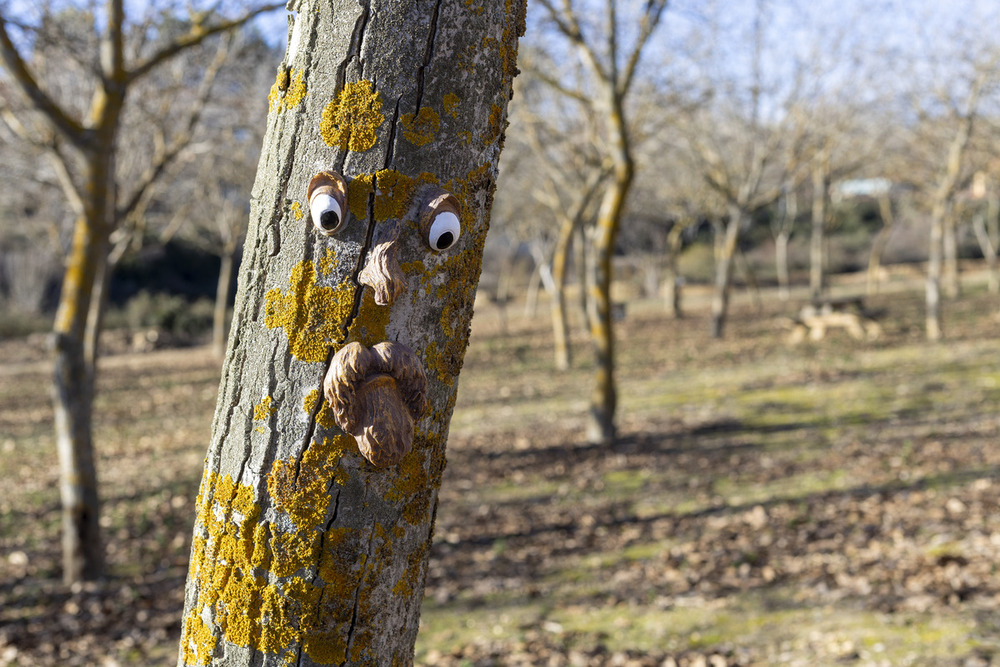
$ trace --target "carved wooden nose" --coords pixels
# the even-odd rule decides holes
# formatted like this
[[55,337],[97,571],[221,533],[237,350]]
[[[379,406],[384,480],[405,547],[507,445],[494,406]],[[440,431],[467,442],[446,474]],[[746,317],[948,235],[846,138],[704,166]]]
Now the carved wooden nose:
[[383,229],[380,234],[367,262],[358,279],[361,284],[373,288],[376,305],[391,305],[406,288],[405,278],[397,258],[397,241],[400,231],[401,221],[393,221],[390,226]]

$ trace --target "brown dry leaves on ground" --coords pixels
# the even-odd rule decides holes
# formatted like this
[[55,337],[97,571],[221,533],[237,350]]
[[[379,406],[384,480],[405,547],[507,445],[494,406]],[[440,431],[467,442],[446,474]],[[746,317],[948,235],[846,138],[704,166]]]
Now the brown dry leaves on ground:
[[[793,307],[737,308],[725,341],[709,341],[704,313],[671,323],[654,307],[632,308],[620,331],[622,439],[611,449],[580,444],[591,364],[582,340],[577,340],[582,368],[563,375],[550,370],[547,322],[517,321],[500,333],[490,312],[478,314],[453,424],[416,661],[429,665],[984,665],[1000,663],[1000,581],[995,570],[1000,560],[1000,342],[995,338],[997,297],[974,293],[949,309],[948,343],[932,346],[921,341],[919,295],[881,297],[883,337],[867,344],[835,331],[824,342],[786,346],[782,317]],[[6,342],[0,354],[19,363],[0,366],[0,555],[0,665],[173,665],[194,503],[214,405],[219,366],[201,349],[109,357],[102,368],[97,431],[110,574],[108,581],[67,591],[58,584],[58,493],[44,365],[31,365],[28,351]]]

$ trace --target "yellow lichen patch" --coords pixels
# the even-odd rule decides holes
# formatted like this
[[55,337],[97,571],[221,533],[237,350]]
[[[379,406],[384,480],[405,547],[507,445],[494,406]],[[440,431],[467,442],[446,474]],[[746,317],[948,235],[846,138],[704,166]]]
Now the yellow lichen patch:
[[428,515],[431,489],[426,469],[424,452],[427,445],[419,442],[427,438],[415,438],[414,449],[401,460],[392,488],[385,494],[385,500],[392,503],[405,503],[402,516],[410,525],[420,525],[426,522]]
[[347,188],[347,204],[348,208],[355,217],[362,220],[367,218],[369,198],[373,192],[374,188],[373,184],[374,178],[372,174],[359,174],[349,181]]
[[318,401],[323,401],[316,415],[316,421],[322,428],[329,429],[333,428],[336,424],[333,413],[328,404],[321,397],[320,390],[316,389],[309,392],[304,401],[303,410],[310,415],[315,408]]
[[494,143],[501,135],[504,129],[504,115],[503,108],[497,104],[493,104],[488,118],[486,130],[481,138],[483,144],[488,145]]
[[390,319],[391,309],[384,306],[377,305],[374,300],[374,292],[370,289],[365,289],[358,314],[352,323],[346,339],[350,341],[358,341],[368,348],[386,339],[386,331]]
[[319,577],[328,585],[335,594],[341,594],[353,588],[356,583],[357,575],[345,569],[342,564],[353,561],[352,552],[357,549],[359,537],[355,531],[345,526],[327,531],[319,561],[318,572]]
[[299,201],[295,201],[290,205],[290,210],[293,216],[296,221],[300,221],[304,216],[301,205]]
[[402,217],[406,213],[411,201],[414,190],[417,184],[417,180],[390,169],[381,170],[375,174],[375,184],[374,217],[376,221],[384,221]]
[[394,594],[404,596],[412,595],[414,591],[419,584],[420,580],[427,548],[426,545],[412,551],[408,558],[406,567],[402,575],[395,585],[393,590]]
[[[276,656],[300,644],[315,662],[328,664],[338,655],[345,655],[346,627],[350,622],[353,599],[350,594],[359,582],[367,561],[350,529],[335,529],[325,536],[317,523],[287,533],[261,521],[253,487],[234,482],[231,477],[208,473],[202,483],[190,577],[196,582],[197,599],[184,620],[182,646],[184,664],[211,664],[219,639]],[[307,478],[304,486],[291,495],[295,501],[309,500],[318,505],[321,495],[330,503],[326,485],[315,486],[312,479],[333,477],[345,443],[332,439],[316,444],[301,461],[298,478]],[[318,569],[336,584],[324,603],[325,580],[313,583],[292,574],[315,567],[318,561],[321,565]],[[275,463],[279,479],[291,468],[287,460]],[[268,479],[269,488],[281,482]],[[330,573],[339,573],[339,581]],[[306,523],[301,513],[297,518]]]
[[357,152],[363,152],[373,147],[377,139],[377,131],[385,119],[382,110],[382,97],[373,87],[370,81],[361,80],[356,82],[348,82],[336,97],[327,105],[322,114],[320,128],[322,139],[330,146]]
[[443,98],[443,107],[445,112],[453,118],[457,118],[459,110],[460,100],[459,96],[453,93],[446,93]]
[[326,360],[330,346],[341,339],[342,330],[353,308],[354,286],[348,280],[335,287],[316,285],[316,272],[311,261],[306,260],[295,266],[289,279],[287,294],[277,288],[270,290],[265,297],[265,325],[269,328],[284,328],[287,337],[290,353],[295,357],[306,362],[321,362]]
[[318,262],[318,267],[321,274],[328,276],[332,274],[336,269],[339,263],[339,256],[333,248],[328,248]]
[[411,143],[417,146],[423,146],[431,142],[440,128],[440,118],[437,112],[426,106],[420,108],[416,114],[403,114],[400,120],[403,127],[403,137]]
[[280,113],[298,106],[306,95],[306,87],[303,81],[304,70],[293,71],[291,77],[285,70],[280,69],[277,74],[275,83],[271,87],[268,98],[269,102],[269,111],[272,113],[276,112]]
[[255,421],[266,420],[276,412],[277,408],[271,405],[272,400],[270,396],[265,396],[259,403],[254,406],[254,414],[253,418]]
[[275,509],[288,515],[300,531],[324,526],[329,498],[327,490],[331,481],[339,485],[346,481],[345,473],[340,470],[340,460],[348,450],[357,448],[354,439],[346,434],[323,438],[310,446],[299,461],[293,458],[279,460],[274,463],[267,479],[268,492],[273,501]]

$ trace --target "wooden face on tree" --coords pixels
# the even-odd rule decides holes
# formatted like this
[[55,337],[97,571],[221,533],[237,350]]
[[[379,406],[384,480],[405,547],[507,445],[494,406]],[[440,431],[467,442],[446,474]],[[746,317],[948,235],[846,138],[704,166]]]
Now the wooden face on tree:
[[[393,467],[413,448],[422,448],[442,439],[454,401],[456,380],[463,360],[495,175],[491,156],[499,141],[502,114],[491,110],[485,134],[468,133],[458,96],[445,93],[433,107],[425,104],[415,113],[386,114],[382,96],[368,80],[345,83],[323,111],[317,145],[325,144],[308,163],[293,166],[283,220],[305,233],[304,259],[291,269],[285,284],[267,291],[264,306],[266,328],[284,328],[290,354],[301,362],[327,364],[322,390],[330,409],[305,408],[324,429],[335,425],[354,438],[362,455],[377,468]],[[455,146],[481,153],[470,172],[456,171],[454,158],[442,159]]]
[[[334,356],[324,380],[324,393],[338,425],[357,440],[360,451],[367,460],[378,467],[392,467],[411,450],[415,420],[420,419],[426,408],[427,379],[422,362],[406,342],[384,340],[367,348],[366,342],[347,340]],[[442,253],[455,246],[461,235],[461,209],[456,198],[433,184],[405,180],[394,173],[392,182],[404,185],[392,194],[399,198],[382,211],[392,217],[382,220],[367,234],[355,280],[359,291],[345,327],[348,332],[362,309],[390,308],[407,289],[409,278],[400,263],[400,252],[421,253]],[[353,220],[348,206],[350,187],[345,179],[336,172],[324,171],[313,177],[306,192],[311,219],[316,232],[333,238],[350,223],[363,224],[361,220]],[[373,202],[377,188],[367,193],[369,181],[377,185],[376,179],[361,178],[358,187]],[[364,300],[361,290],[370,289],[373,304]],[[423,263],[407,262],[409,269],[426,269]]]

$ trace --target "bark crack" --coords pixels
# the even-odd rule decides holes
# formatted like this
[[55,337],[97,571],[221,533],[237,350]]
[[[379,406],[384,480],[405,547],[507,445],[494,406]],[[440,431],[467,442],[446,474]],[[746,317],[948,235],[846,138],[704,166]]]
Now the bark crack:
[[437,0],[434,6],[431,18],[427,43],[424,54],[423,61],[418,69],[417,80],[417,90],[416,103],[414,112],[418,113],[422,105],[424,92],[425,72],[433,57],[440,11],[442,0]]
[[[345,652],[346,656],[350,656],[351,649],[358,620],[361,591],[364,585],[364,567],[361,573],[360,580],[354,594],[354,602],[351,621],[348,630]],[[375,535],[374,527],[370,532],[366,552],[366,556],[365,563],[369,565],[372,561],[372,547]],[[364,497],[367,502],[367,489]]]

